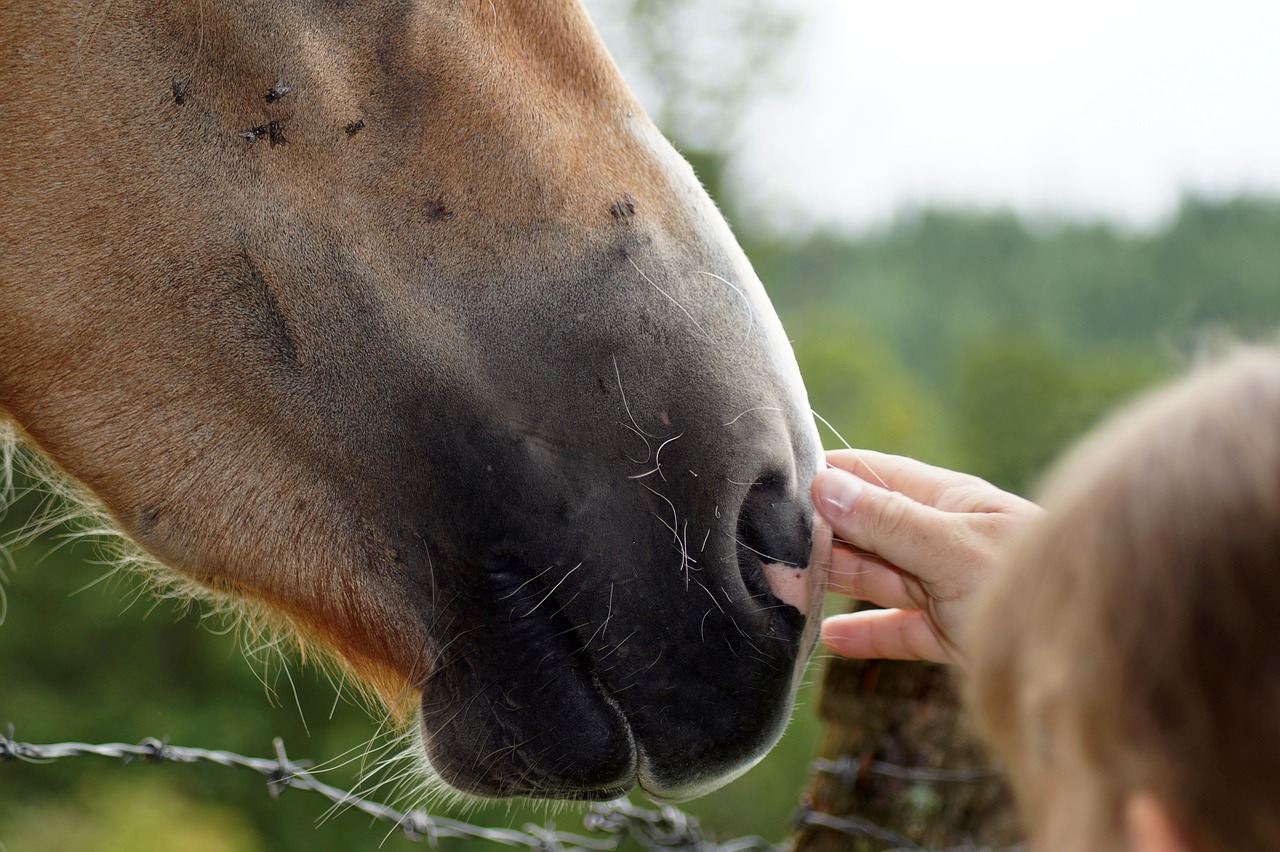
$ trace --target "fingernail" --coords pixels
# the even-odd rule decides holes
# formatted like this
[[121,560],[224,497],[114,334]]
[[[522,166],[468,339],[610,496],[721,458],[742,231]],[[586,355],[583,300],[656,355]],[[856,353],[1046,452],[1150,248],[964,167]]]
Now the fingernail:
[[863,490],[863,483],[856,477],[841,470],[835,469],[826,471],[821,477],[818,485],[819,509],[830,516],[842,516],[849,513]]

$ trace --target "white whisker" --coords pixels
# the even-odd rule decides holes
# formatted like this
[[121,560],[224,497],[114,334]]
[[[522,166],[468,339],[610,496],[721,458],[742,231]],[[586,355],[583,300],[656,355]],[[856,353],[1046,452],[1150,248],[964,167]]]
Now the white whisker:
[[627,256],[628,261],[642,278],[676,306],[704,336],[708,340],[712,340],[711,336],[698,322],[687,309],[686,309],[673,297],[664,290],[639,268],[631,257]]
[[653,457],[652,445],[648,442],[650,438],[657,439],[657,435],[650,435],[641,428],[630,408],[623,386],[616,358],[611,356],[619,391],[625,411],[631,423],[627,428],[634,432],[646,445],[646,457],[642,460],[632,460],[639,464],[647,463],[649,459]]
[[[830,430],[843,445],[846,449],[853,450],[854,448],[850,444],[828,420],[817,412],[811,409],[811,414]],[[889,489],[888,485],[865,460],[858,456],[859,463],[871,473],[882,487]]]
[[755,308],[746,294],[742,289],[725,278],[713,272],[700,270],[695,270],[694,274],[707,276],[721,282],[733,290],[743,301],[746,306],[748,317],[748,325],[742,337],[734,351],[740,349],[748,342],[755,327]]
[[770,406],[756,406],[758,407],[749,408],[739,414],[729,421],[721,425],[726,427],[731,426],[744,416],[749,413],[757,411],[766,411],[783,412],[782,408]]
[[547,593],[537,604],[527,612],[520,617],[528,617],[550,598],[565,581],[585,563],[580,562],[569,570]]

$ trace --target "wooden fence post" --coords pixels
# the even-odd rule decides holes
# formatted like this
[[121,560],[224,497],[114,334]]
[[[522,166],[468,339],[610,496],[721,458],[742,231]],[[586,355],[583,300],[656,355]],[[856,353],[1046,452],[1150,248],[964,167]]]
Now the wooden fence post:
[[[962,712],[955,683],[948,667],[910,662],[848,660],[832,657],[825,662],[818,708],[824,729],[818,752],[818,764],[825,768],[814,773],[805,801],[807,812],[865,820],[904,836],[923,849],[986,848],[999,849],[1018,842],[1021,834],[1011,796],[999,775],[978,773],[976,779],[962,775],[942,780],[921,780],[912,770],[988,769],[991,761]],[[793,839],[794,852],[878,852],[887,848],[885,840],[855,836],[802,818]]]

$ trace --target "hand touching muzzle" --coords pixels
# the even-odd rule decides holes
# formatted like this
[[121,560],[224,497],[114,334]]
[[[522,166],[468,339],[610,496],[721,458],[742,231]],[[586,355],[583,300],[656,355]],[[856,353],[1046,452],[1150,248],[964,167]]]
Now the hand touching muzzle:
[[831,617],[823,624],[822,640],[834,652],[846,657],[926,660],[962,664],[964,655],[956,641],[977,592],[996,565],[1005,542],[1043,511],[1034,504],[975,477],[925,464],[907,458],[863,450],[844,450],[827,453],[828,469],[818,474],[812,485],[813,504],[832,526],[835,538],[828,589],[884,607]]

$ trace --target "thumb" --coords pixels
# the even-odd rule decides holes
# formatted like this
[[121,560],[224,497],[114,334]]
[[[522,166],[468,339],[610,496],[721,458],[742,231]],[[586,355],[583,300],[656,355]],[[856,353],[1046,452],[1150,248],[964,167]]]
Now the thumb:
[[918,502],[903,494],[878,487],[842,470],[833,468],[822,471],[815,477],[811,490],[813,504],[831,525],[835,536],[855,548],[874,555],[928,582],[933,581],[931,568],[946,564],[953,540],[947,513]]

